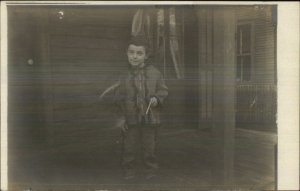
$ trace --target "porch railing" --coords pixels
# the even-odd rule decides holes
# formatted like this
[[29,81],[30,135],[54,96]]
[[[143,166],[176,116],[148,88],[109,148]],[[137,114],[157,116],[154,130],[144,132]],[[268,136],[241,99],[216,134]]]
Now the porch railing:
[[277,103],[277,89],[276,85],[272,84],[250,84],[248,85],[237,85],[236,92],[237,90],[236,109],[236,118],[237,122],[254,123],[276,123]]

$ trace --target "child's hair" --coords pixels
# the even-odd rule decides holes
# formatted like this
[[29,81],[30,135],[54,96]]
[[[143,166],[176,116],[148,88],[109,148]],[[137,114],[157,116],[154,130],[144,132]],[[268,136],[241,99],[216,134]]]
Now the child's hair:
[[129,47],[129,45],[142,46],[146,47],[145,48],[146,53],[150,53],[148,51],[149,47],[149,43],[146,37],[141,35],[137,35],[139,36],[131,36],[130,40],[129,40],[127,48]]

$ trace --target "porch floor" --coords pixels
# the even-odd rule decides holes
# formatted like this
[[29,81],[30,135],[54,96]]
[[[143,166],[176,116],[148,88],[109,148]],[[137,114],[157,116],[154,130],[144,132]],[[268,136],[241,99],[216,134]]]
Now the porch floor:
[[[54,145],[50,149],[29,147],[26,149],[11,149],[9,157],[9,184],[10,190],[30,189],[35,190],[121,190],[201,190],[211,189],[211,181],[212,177],[211,166],[211,159],[212,153],[211,146],[211,134],[209,130],[162,128],[159,136],[158,153],[160,164],[160,171],[158,179],[150,181],[146,181],[141,178],[130,182],[126,182],[122,180],[119,162],[121,153],[121,148],[120,131],[117,129],[101,129],[93,127],[89,128],[85,127],[73,133],[68,133],[68,136],[58,136]],[[238,128],[236,129],[235,152],[235,186],[237,189],[274,190],[275,186],[275,157],[274,146],[277,140],[276,134],[272,132],[263,132]]]

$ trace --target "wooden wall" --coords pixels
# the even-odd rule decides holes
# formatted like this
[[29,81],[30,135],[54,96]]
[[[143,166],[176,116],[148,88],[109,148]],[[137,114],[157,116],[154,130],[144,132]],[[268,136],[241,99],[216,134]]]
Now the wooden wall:
[[254,83],[276,84],[276,59],[275,55],[276,45],[276,27],[272,15],[272,6],[250,6],[248,7],[241,7],[237,9],[236,14],[238,22],[252,22],[254,29],[254,59],[251,78],[253,79],[250,81]]
[[[237,83],[237,88],[236,93],[237,97],[236,101],[237,121],[242,121],[250,123],[263,122],[270,122],[275,123],[276,103],[276,42],[276,28],[271,6],[241,6],[235,8],[234,12],[238,23],[252,23],[253,29],[253,49],[254,53],[252,65],[251,80],[250,82]],[[212,10],[208,7],[201,7],[198,12],[199,26],[198,24],[199,38],[199,70],[200,82],[199,95],[200,100],[199,111],[199,118],[202,122],[199,127],[207,127],[212,119],[213,105],[213,79],[214,81],[213,65],[215,57],[212,53],[213,45],[215,38],[212,37],[211,32],[218,29],[213,28],[213,17]],[[241,92],[239,87],[244,85],[246,86],[253,85],[254,92]],[[268,95],[260,89],[256,86],[268,87],[269,86],[274,86]],[[253,113],[257,113],[262,120],[257,120],[252,117],[241,118],[241,116],[253,116]],[[255,107],[251,107],[255,98],[256,103]],[[269,118],[261,117],[265,115],[271,116]],[[252,95],[257,94],[258,96]]]
[[[79,124],[85,125],[94,122],[98,126],[106,127],[111,120],[104,107],[98,101],[97,97],[104,89],[115,81],[120,71],[126,68],[127,61],[125,52],[126,46],[130,33],[132,17],[138,7],[99,7],[75,7],[53,7],[44,8],[34,7],[12,7],[9,11],[9,108],[10,123],[15,127],[21,126],[25,134],[33,135],[35,133],[39,134],[49,130],[61,128],[67,129]],[[212,29],[212,14],[207,6],[202,12],[198,12],[198,18],[192,9],[187,8],[185,15],[185,53],[186,80],[176,80],[172,79],[167,82],[172,92],[166,109],[169,113],[167,117],[171,125],[183,126],[188,122],[192,122],[191,126],[197,126],[198,119],[210,120],[212,116],[212,87],[213,77],[212,66],[213,60],[212,49],[213,39],[211,33]],[[275,65],[275,31],[273,26],[271,10],[267,7],[257,9],[247,8],[237,9],[236,14],[238,21],[253,21],[255,30],[255,57],[253,78],[255,83],[273,83],[276,70]],[[35,60],[33,65],[28,64],[29,59]],[[185,102],[185,107],[177,101]],[[23,128],[26,123],[28,129]],[[55,125],[48,126],[43,123]]]
[[213,10],[208,8],[198,9],[197,15],[198,17],[199,45],[198,53],[199,57],[199,80],[200,84],[199,93],[200,97],[199,118],[201,121],[200,128],[204,128],[210,126],[211,124],[213,108],[213,60],[214,62],[213,53],[213,35],[212,37],[213,29]]
[[185,34],[184,41],[184,55],[185,61],[184,59],[185,65],[185,86],[186,118],[186,124],[194,128],[198,128],[199,122],[199,83],[200,85],[199,78],[199,72],[198,51],[198,47],[199,47],[197,39],[198,39],[198,21],[196,9],[191,7],[192,8],[186,8],[184,17],[185,21],[184,36]]
[[[182,45],[183,51],[182,55],[179,55],[183,58],[184,70],[184,79],[178,79],[173,75],[167,75],[166,80],[169,90],[169,95],[166,102],[164,110],[166,122],[166,127],[173,128],[198,128],[199,102],[199,94],[198,90],[199,86],[198,55],[198,42],[194,39],[198,39],[197,16],[195,7],[186,7],[182,9],[178,9],[178,12],[182,12],[184,16],[180,17],[180,21],[179,25],[183,36],[182,40],[184,45]],[[174,66],[171,59],[168,55],[168,45],[167,47],[166,62],[171,66],[166,70],[174,71]],[[183,29],[181,24],[183,19]]]
[[[108,127],[107,123],[111,122],[109,113],[105,111],[105,106],[99,103],[98,97],[104,89],[115,81],[120,71],[127,67],[126,50],[131,28],[131,20],[135,9],[126,7],[118,8],[105,7],[100,8],[74,7],[49,7],[45,8],[35,7],[12,7],[9,11],[9,119],[10,133],[14,139],[23,139],[27,141],[41,139],[41,141],[48,137],[55,137],[62,140],[67,138],[73,132],[84,126],[89,126],[92,122],[98,127]],[[29,59],[34,60],[33,64],[27,64]],[[13,140],[13,144],[22,145]]]
[[[115,81],[119,72],[126,67],[127,62],[126,53],[126,44],[130,35],[132,13],[130,9],[122,8],[117,9],[113,8],[88,9],[84,8],[65,8],[61,10],[57,9],[50,10],[49,15],[49,26],[51,26],[49,30],[49,59],[51,66],[53,85],[53,117],[55,122],[81,120],[96,119],[98,111],[97,97],[104,89]],[[57,13],[62,10],[65,14],[61,19]]]
[[[28,12],[25,14],[23,9],[15,9],[13,6],[8,9],[8,85],[8,123],[9,147],[24,143],[25,139],[30,142],[32,142],[43,139],[41,135],[43,132],[41,127],[43,123],[43,114],[42,81],[42,77],[40,68],[41,66],[37,59],[37,43],[35,38],[38,31],[34,16],[32,12]],[[33,63],[28,62],[31,59]]]
[[251,23],[253,27],[253,40],[252,40],[254,52],[251,73],[251,81],[237,84],[237,101],[236,105],[237,115],[237,122],[250,123],[263,123],[272,124],[275,130],[277,108],[276,101],[277,94],[276,59],[276,12],[274,12],[276,7],[268,6],[248,6],[250,7],[241,6],[236,12],[238,23]]
[[[11,9],[10,13],[11,27],[10,25],[11,36],[9,44],[11,44],[10,59],[10,79],[11,83],[9,92],[11,96],[10,113],[12,124],[22,138],[26,134],[41,131],[36,135],[43,140],[48,137],[54,142],[63,140],[76,141],[76,137],[71,134],[77,132],[87,132],[92,128],[107,128],[113,126],[112,115],[108,112],[104,104],[99,103],[98,97],[104,89],[116,81],[119,73],[127,67],[126,47],[130,36],[132,17],[138,7],[102,7],[80,7],[72,6],[54,7],[17,7]],[[170,89],[170,99],[166,102],[165,113],[169,113],[165,117],[170,128],[177,127],[184,128],[197,126],[198,122],[198,58],[197,54],[198,44],[193,40],[198,38],[197,18],[193,9],[187,9],[185,17],[185,47],[186,80],[166,79],[168,85]],[[19,124],[23,124],[24,120],[29,121],[27,127],[33,130],[30,132],[25,129],[23,134],[15,123],[20,118],[25,119]],[[33,65],[28,65],[27,60],[31,58],[35,61]],[[39,124],[34,126],[32,120],[39,120]],[[77,136],[85,136],[81,133],[78,133]],[[24,97],[26,92],[30,98]]]

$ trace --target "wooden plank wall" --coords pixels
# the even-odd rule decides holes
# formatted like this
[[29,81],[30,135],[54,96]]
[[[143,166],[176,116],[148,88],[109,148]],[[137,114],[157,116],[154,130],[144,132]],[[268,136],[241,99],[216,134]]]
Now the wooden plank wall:
[[[258,123],[265,123],[276,124],[276,110],[277,112],[276,99],[277,90],[276,83],[276,25],[272,16],[272,6],[249,6],[247,7],[240,7],[236,12],[238,22],[248,22],[252,23],[253,29],[253,41],[254,45],[253,49],[254,53],[252,67],[251,81],[238,84],[237,93],[237,122]],[[245,87],[249,87],[247,91]]]
[[[54,7],[38,8],[27,7],[15,9],[10,15],[15,21],[11,27],[12,49],[10,57],[11,61],[11,82],[15,83],[15,87],[11,89],[10,94],[14,96],[21,95],[22,99],[18,97],[9,105],[19,105],[11,108],[11,116],[35,120],[38,119],[43,123],[32,128],[34,132],[38,129],[47,134],[46,137],[56,137],[61,136],[61,140],[77,129],[94,123],[98,127],[112,127],[111,114],[107,113],[105,107],[98,102],[98,95],[107,87],[116,81],[119,73],[127,67],[126,49],[130,34],[132,18],[138,7],[78,7],[74,6],[62,7]],[[167,80],[170,91],[170,98],[166,105],[166,112],[173,110],[176,112],[169,112],[167,119],[170,127],[179,126],[185,128],[186,122],[190,122],[189,127],[197,126],[198,120],[198,88],[197,41],[192,40],[197,38],[197,19],[192,9],[188,9],[187,13],[185,29],[187,39],[185,43],[186,54],[185,58],[188,80]],[[31,67],[26,63],[29,58],[33,58],[36,62]],[[30,95],[31,102],[24,96],[26,92]],[[32,126],[32,122],[28,122],[29,126]],[[21,85],[26,82],[27,86]],[[178,102],[178,98],[183,101]]]
[[237,11],[237,16],[238,22],[248,21],[252,21],[254,24],[254,52],[255,50],[254,58],[254,62],[252,78],[252,83],[263,83],[274,84],[275,82],[276,70],[275,63],[276,65],[275,56],[275,47],[276,49],[275,38],[276,28],[274,25],[272,18],[272,6],[250,6],[248,7],[240,7]]
[[[13,7],[9,7],[8,12],[8,109],[9,147],[12,148],[16,145],[28,146],[24,142],[33,143],[34,141],[41,140],[43,136],[41,136],[43,132],[41,126],[43,122],[43,112],[42,87],[40,71],[40,64],[37,59],[37,52],[35,36],[37,29],[33,13],[31,12],[24,13],[21,9],[17,9]],[[30,59],[34,62],[31,64],[27,64]]]
[[[91,8],[91,9],[71,7],[62,9],[51,9],[49,17],[49,25],[51,26],[49,32],[49,54],[51,65],[53,89],[53,107],[54,117],[54,122],[94,120],[92,119],[104,120],[108,118],[103,117],[99,117],[99,106],[97,97],[103,90],[117,79],[117,74],[126,67],[127,60],[125,52],[127,42],[130,36],[130,31],[132,15],[132,10],[128,8]],[[60,19],[59,11],[61,11],[65,14]]]
[[186,106],[185,112],[186,124],[190,127],[194,128],[198,128],[199,121],[198,116],[199,118],[199,74],[198,53],[198,49],[199,45],[197,40],[198,38],[198,21],[196,9],[192,7],[184,9],[185,14],[184,15],[185,24],[184,29],[184,52],[185,74],[185,90],[184,88],[185,94],[185,108]]
[[198,17],[199,25],[198,23],[199,39],[199,77],[200,85],[199,92],[200,98],[199,113],[199,118],[201,121],[199,128],[203,128],[207,127],[211,125],[212,115],[212,109],[213,99],[212,101],[213,93],[213,62],[212,46],[213,40],[212,36],[213,28],[213,15],[212,9],[207,8],[203,8],[198,10]]

